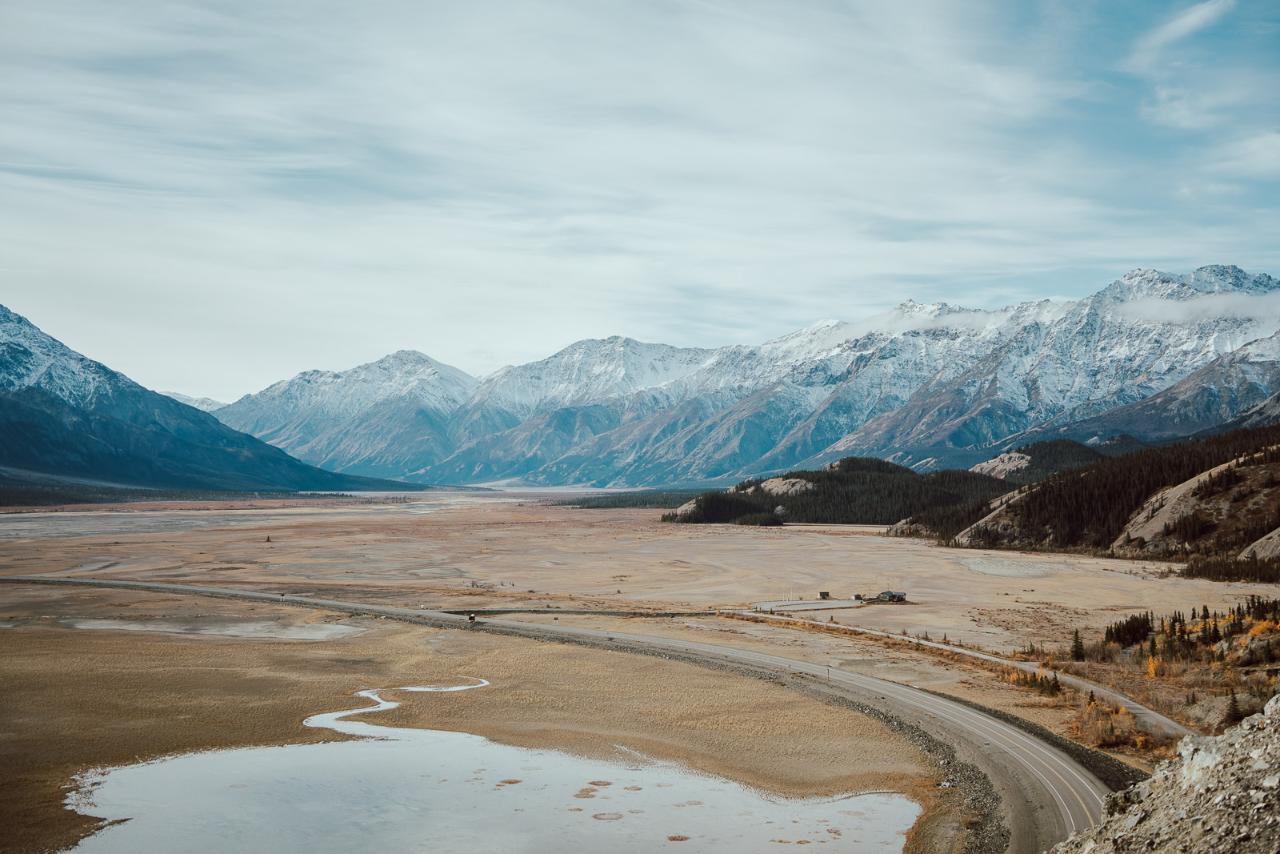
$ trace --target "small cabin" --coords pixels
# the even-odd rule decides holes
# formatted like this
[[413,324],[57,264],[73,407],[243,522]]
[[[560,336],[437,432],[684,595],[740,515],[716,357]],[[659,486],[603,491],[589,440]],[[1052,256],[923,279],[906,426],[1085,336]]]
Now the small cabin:
[[819,591],[819,600],[831,600],[831,595],[829,591]]

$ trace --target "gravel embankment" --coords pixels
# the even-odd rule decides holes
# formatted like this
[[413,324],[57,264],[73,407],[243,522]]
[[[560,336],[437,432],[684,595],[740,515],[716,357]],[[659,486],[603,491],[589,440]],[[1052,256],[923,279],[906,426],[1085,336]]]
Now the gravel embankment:
[[1151,778],[1109,798],[1104,823],[1085,833],[1075,835],[1052,849],[1053,854],[1111,854],[1115,852],[1177,852],[1181,854],[1278,854],[1280,850],[1280,694],[1267,703],[1263,712],[1248,718],[1219,737],[1190,736],[1179,743],[1179,758],[1160,764]]

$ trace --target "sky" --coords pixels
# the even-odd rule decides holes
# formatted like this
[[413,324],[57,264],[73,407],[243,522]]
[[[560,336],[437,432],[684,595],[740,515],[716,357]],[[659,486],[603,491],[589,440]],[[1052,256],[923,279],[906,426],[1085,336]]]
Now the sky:
[[752,0],[524,0],[513,2],[223,0],[203,2],[53,2],[0,4],[0,301],[68,344],[151,387],[231,400],[306,369],[342,369],[409,347],[476,374],[545,356],[578,339],[616,334],[680,345],[754,344],[829,317],[856,321],[910,298],[990,308],[1028,299],[1082,297],[1137,266],[1180,272],[1214,262],[1280,275],[1280,6],[1272,0],[1208,0],[1204,2],[756,2]]

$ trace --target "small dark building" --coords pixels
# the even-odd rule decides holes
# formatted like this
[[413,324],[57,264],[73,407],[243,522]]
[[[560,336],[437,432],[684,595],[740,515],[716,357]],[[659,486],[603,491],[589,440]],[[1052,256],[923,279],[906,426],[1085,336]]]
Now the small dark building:
[[819,599],[824,600],[830,600],[831,596],[829,591],[819,591]]
[[883,601],[896,602],[905,602],[907,598],[906,592],[884,591],[880,593],[878,598]]

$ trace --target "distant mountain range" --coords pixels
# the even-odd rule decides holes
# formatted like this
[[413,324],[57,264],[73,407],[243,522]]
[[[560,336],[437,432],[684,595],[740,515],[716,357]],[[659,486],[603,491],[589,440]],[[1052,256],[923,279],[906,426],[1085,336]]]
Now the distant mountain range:
[[224,425],[214,417],[164,395],[146,389],[121,374],[66,347],[17,314],[0,305],[0,472],[8,484],[39,475],[89,480],[99,485],[231,490],[343,490],[396,488],[395,484],[326,471],[296,460],[284,451]]
[[477,483],[511,480],[550,485],[636,486],[724,481],[815,465],[851,455],[882,457],[920,470],[968,466],[1032,441],[1067,438],[1096,443],[1124,434],[1146,441],[1189,435],[1236,419],[1280,390],[1280,280],[1227,266],[1207,266],[1184,275],[1137,269],[1081,301],[1031,302],[992,311],[911,302],[860,323],[826,321],[758,346],[681,348],[616,337],[580,341],[547,358],[478,378],[414,352],[401,352],[344,372],[308,371],[212,412],[227,425],[262,438],[313,464],[342,472],[436,483]]
[[1102,449],[1110,443],[1154,442],[1236,426],[1272,424],[1280,415],[1280,280],[1227,266],[1209,266],[1183,276],[1138,269],[1081,301],[1036,301],[992,311],[910,302],[857,323],[826,321],[757,346],[682,348],[617,337],[580,341],[545,359],[476,378],[415,351],[402,351],[346,371],[308,371],[229,404],[150,391],[55,340],[5,308],[0,317],[0,467],[135,484],[236,489],[375,489],[359,476],[429,484],[472,484],[507,481],[547,485],[637,486],[720,483],[822,464],[848,456],[879,457],[922,471],[969,466],[1032,443],[1069,439]]

